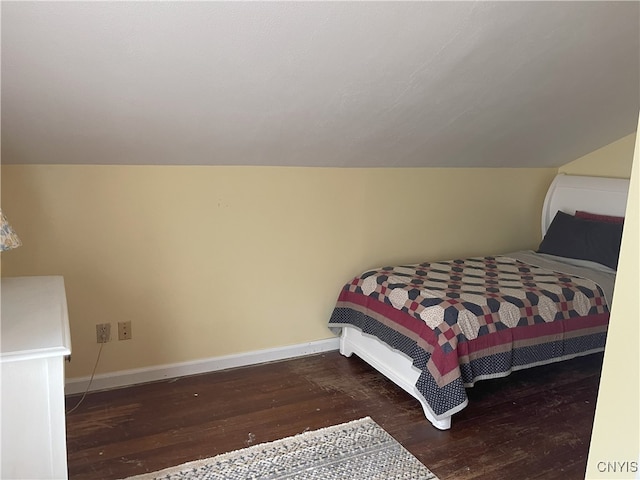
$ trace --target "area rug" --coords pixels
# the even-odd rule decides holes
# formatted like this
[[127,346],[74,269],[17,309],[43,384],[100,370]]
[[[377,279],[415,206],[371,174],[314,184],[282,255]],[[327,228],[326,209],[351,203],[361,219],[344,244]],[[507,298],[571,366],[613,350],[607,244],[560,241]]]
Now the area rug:
[[304,433],[272,442],[259,444],[240,450],[151,473],[128,478],[127,480],[231,480],[262,479],[331,480],[345,479],[354,480],[438,480],[436,476],[369,417]]

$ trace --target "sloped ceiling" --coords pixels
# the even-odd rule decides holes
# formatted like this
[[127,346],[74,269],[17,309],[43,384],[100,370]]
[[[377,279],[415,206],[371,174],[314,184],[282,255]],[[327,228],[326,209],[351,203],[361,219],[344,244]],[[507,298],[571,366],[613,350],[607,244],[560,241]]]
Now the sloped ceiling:
[[173,2],[2,2],[2,159],[3,163],[299,165],[360,167],[437,166],[468,167],[502,166],[525,167],[559,166],[635,131],[639,107],[640,11],[638,2]]

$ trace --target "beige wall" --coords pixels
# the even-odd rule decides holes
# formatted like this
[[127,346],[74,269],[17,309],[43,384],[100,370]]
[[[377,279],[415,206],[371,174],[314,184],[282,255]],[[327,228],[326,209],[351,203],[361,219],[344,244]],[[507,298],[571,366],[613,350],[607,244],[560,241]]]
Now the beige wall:
[[633,133],[573,161],[559,168],[559,172],[574,175],[581,175],[598,176],[620,178],[630,178],[633,159],[636,134]]
[[[640,236],[639,232],[640,216],[640,142],[636,140],[629,197],[626,214],[622,245],[605,354],[586,475],[586,479],[624,479],[639,478],[640,466],[640,355],[639,351],[640,337]],[[635,470],[630,466],[630,462],[635,462]]]
[[[2,204],[25,245],[2,255],[3,276],[63,274],[67,285],[74,358],[67,371],[68,378],[88,376],[96,358],[95,323],[133,321],[133,340],[107,343],[97,372],[103,373],[205,358],[330,338],[325,325],[340,287],[354,274],[376,265],[536,247],[539,237],[539,218],[543,197],[555,169],[320,169],[308,168],[101,166],[1,166]],[[622,257],[586,478],[627,478],[597,471],[599,461],[631,461],[638,450],[638,295],[638,161],[636,157]],[[634,134],[563,166],[558,171],[573,174],[630,177]]]
[[555,173],[555,169],[334,169],[267,167],[69,166],[2,166],[2,204],[25,245],[2,256],[3,276],[62,274],[66,280],[74,358],[67,371],[68,378],[90,375],[96,356],[95,324],[132,320],[133,340],[109,342],[103,350],[98,373],[175,363],[331,338],[326,323],[341,286],[358,272],[384,264],[500,252],[535,247],[540,240],[539,217],[545,192]]

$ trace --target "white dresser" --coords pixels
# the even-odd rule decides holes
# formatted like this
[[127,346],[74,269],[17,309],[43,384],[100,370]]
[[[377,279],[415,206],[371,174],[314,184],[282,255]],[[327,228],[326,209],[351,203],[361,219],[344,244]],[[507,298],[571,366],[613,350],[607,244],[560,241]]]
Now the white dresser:
[[1,427],[0,450],[1,478],[5,480],[32,479],[67,479],[66,435],[64,393],[64,360],[71,352],[70,335],[64,282],[62,276],[35,276],[31,277],[2,277],[0,294],[1,306],[1,335],[0,339],[1,375]]

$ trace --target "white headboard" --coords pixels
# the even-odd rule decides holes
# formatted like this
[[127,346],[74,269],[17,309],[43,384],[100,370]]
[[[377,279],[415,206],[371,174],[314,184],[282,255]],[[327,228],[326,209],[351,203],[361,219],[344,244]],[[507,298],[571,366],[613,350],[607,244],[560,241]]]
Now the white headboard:
[[592,213],[619,216],[625,216],[626,205],[630,180],[626,179],[620,179],[600,177],[581,176],[558,174],[550,185],[544,201],[542,215],[542,231],[543,237],[558,210],[573,215],[577,209]]

